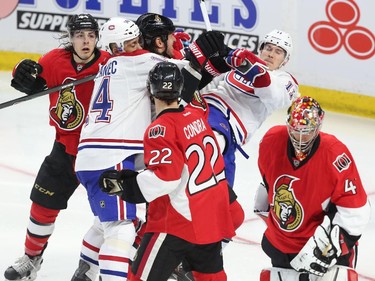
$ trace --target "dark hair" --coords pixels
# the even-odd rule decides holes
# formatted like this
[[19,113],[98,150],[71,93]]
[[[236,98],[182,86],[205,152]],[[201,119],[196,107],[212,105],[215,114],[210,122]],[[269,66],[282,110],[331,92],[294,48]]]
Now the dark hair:
[[175,31],[175,27],[172,21],[168,18],[162,15],[157,14],[153,13],[147,13],[140,16],[135,22],[139,28],[142,34],[144,41],[144,49],[154,52],[155,46],[154,42],[157,37],[160,37],[162,41],[167,45],[168,35],[173,33]]

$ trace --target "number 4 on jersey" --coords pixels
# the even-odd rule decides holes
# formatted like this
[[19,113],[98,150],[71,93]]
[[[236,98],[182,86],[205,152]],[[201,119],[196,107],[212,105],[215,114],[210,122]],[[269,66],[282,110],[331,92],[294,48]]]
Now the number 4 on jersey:
[[345,186],[344,188],[345,192],[353,192],[351,193],[356,194],[356,190],[357,188],[353,183],[351,180],[346,179],[345,182]]
[[108,92],[110,79],[109,77],[104,77],[100,86],[99,87],[94,99],[93,106],[92,104],[91,112],[97,112],[99,113],[96,118],[96,122],[102,122],[109,123],[111,119],[110,111],[112,111],[113,107],[113,102],[109,97],[109,90]]

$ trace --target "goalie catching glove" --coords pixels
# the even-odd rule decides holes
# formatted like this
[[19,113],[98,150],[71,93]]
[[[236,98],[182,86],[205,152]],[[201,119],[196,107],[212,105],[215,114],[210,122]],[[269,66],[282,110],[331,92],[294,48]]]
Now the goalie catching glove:
[[131,203],[145,203],[146,201],[141,192],[136,179],[138,172],[131,170],[125,169],[120,171],[114,170],[108,170],[102,173],[99,180],[99,185],[102,191],[110,195],[117,195],[121,197],[125,201]]
[[46,81],[42,78],[38,76],[43,70],[41,65],[32,60],[28,59],[24,59],[16,65],[12,73],[13,77],[11,81],[11,86],[17,90],[18,90],[29,95],[45,90],[47,88]]
[[337,258],[341,255],[341,251],[339,239],[340,235],[340,227],[337,225],[331,225],[331,222],[328,216],[325,216],[322,224],[317,227],[314,234],[307,242],[298,254],[289,264],[297,271],[310,273],[318,276],[322,276],[337,262]]

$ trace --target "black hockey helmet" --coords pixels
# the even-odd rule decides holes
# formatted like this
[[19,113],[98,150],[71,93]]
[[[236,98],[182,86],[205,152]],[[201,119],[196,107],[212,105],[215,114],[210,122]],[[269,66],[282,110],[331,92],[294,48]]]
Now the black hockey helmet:
[[147,82],[147,86],[152,96],[158,99],[163,100],[169,101],[174,100],[179,98],[183,87],[183,77],[177,65],[173,63],[169,62],[159,62],[153,67],[149,73]]
[[154,40],[157,37],[161,37],[162,41],[166,44],[169,34],[171,34],[175,31],[175,27],[172,21],[168,18],[162,15],[153,13],[146,13],[137,18],[135,23],[139,28],[142,34],[144,41],[144,48],[152,51]]
[[89,29],[94,30],[97,36],[98,36],[99,32],[99,26],[97,22],[93,16],[89,14],[81,14],[77,15],[73,15],[69,20],[67,24],[67,28],[69,33],[72,35],[74,31],[85,29]]

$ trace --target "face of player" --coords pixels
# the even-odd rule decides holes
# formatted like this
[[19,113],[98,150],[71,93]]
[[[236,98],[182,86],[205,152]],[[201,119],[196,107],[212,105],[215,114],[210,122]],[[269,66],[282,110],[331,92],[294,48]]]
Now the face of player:
[[167,53],[168,57],[173,58],[174,54],[173,47],[174,42],[176,41],[176,37],[172,34],[169,34],[168,37],[166,53]]
[[304,130],[296,130],[290,127],[288,127],[288,132],[290,136],[292,143],[294,147],[297,152],[301,152],[308,153],[312,146],[313,142],[316,137],[318,133],[317,129],[308,130],[302,131]]
[[174,54],[173,45],[176,40],[175,36],[173,34],[169,34],[167,40],[166,45],[164,42],[161,38],[162,37],[157,37],[155,40],[154,45],[155,43],[155,47],[153,51],[158,54],[172,58],[174,57]]
[[142,45],[140,41],[140,38],[142,37],[138,37],[131,40],[129,40],[124,42],[124,52],[132,52],[137,50],[142,49]]
[[279,68],[285,59],[286,53],[283,49],[275,45],[270,43],[266,43],[261,51],[259,55],[259,57],[267,63],[267,67],[271,70],[274,70]]
[[86,63],[93,59],[94,55],[94,50],[96,46],[97,41],[97,37],[95,31],[91,30],[80,30],[74,32],[72,37],[71,38],[71,42],[74,49],[77,54],[73,54],[75,62],[78,63]]
[[124,41],[123,45],[123,49],[116,45],[118,44],[114,43],[110,43],[109,46],[111,49],[113,55],[117,55],[123,53],[129,53],[137,50],[142,49],[142,43],[141,41],[142,37],[138,37],[133,39],[132,40]]

